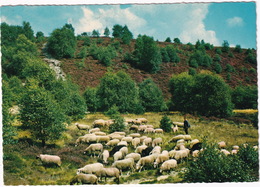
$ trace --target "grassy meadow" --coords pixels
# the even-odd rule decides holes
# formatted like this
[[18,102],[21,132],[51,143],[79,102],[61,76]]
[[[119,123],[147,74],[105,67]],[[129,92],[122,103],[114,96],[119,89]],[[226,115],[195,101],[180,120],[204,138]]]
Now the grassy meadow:
[[[94,158],[82,154],[87,145],[83,144],[75,147],[75,142],[78,137],[87,133],[86,131],[80,131],[73,123],[67,126],[67,130],[63,135],[61,140],[54,142],[47,142],[46,147],[42,147],[39,141],[33,140],[29,132],[20,129],[17,137],[18,143],[14,145],[3,146],[4,160],[4,185],[68,185],[70,181],[76,174],[77,169],[87,164],[102,161],[98,158]],[[227,149],[230,150],[233,145],[239,145],[246,143],[253,145],[258,145],[258,130],[249,124],[237,124],[231,121],[222,119],[214,120],[209,120],[192,116],[187,116],[191,126],[189,133],[193,139],[206,140],[210,143],[216,143],[224,140],[227,144]],[[120,184],[125,184],[174,183],[183,183],[180,173],[182,173],[188,162],[193,161],[190,159],[182,161],[175,170],[169,173],[158,174],[158,170],[152,167],[148,170],[139,172],[135,172],[128,174],[125,170],[120,178]],[[59,155],[62,160],[62,167],[44,167],[40,161],[36,159],[36,155],[41,154],[52,154]],[[155,128],[159,127],[161,119],[165,113],[146,113],[142,115],[126,114],[122,115],[125,119],[130,118],[136,118],[143,117],[148,119],[148,124],[152,124]],[[162,150],[171,150],[175,145],[175,143],[167,143],[173,136],[185,133],[180,126],[178,133],[150,134],[148,136],[153,138],[162,137],[163,141]],[[84,119],[78,121],[79,123],[91,125],[95,119],[108,119],[108,117],[101,113],[91,114],[86,115]],[[177,112],[171,112],[166,114],[173,122],[183,122],[183,116]],[[98,184],[116,184],[113,178],[107,180],[107,182],[102,181]],[[114,158],[110,157],[108,167],[112,164]],[[128,146],[130,152],[134,152],[133,146]],[[126,134],[133,133],[126,127]],[[108,129],[101,130],[108,133]],[[14,124],[19,128],[19,123]]]

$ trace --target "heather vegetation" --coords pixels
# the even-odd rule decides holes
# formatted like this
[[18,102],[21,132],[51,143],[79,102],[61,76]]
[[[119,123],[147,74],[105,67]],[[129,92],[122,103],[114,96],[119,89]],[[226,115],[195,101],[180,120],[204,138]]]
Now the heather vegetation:
[[[141,182],[148,183],[207,182],[230,182],[255,181],[258,175],[257,152],[253,150],[252,145],[258,145],[258,110],[248,113],[234,112],[234,109],[257,109],[258,89],[256,83],[256,51],[252,49],[243,49],[239,44],[234,48],[230,47],[228,41],[224,41],[221,47],[216,47],[199,39],[195,44],[182,44],[180,39],[167,37],[165,42],[156,42],[152,36],[140,35],[135,39],[133,35],[127,26],[116,25],[110,30],[106,27],[104,31],[95,30],[91,33],[84,32],[76,37],[72,24],[68,24],[56,29],[48,36],[44,36],[43,32],[39,31],[35,34],[28,22],[23,22],[22,26],[13,26],[5,23],[1,23],[2,81],[3,153],[5,180],[6,184],[10,185],[69,184],[69,179],[73,177],[77,169],[87,163],[97,162],[100,158],[92,158],[82,154],[83,144],[75,149],[74,142],[79,136],[84,135],[83,131],[79,131],[73,124],[77,122],[90,125],[97,119],[113,119],[113,124],[102,129],[105,133],[112,133],[116,131],[132,132],[129,126],[125,126],[126,118],[147,118],[149,123],[155,127],[163,129],[164,134],[151,134],[152,138],[164,137],[162,145],[163,149],[171,150],[175,143],[167,143],[173,136],[172,125],[174,121],[183,122],[183,115],[188,114],[192,126],[191,131],[192,137],[205,141],[207,149],[194,163],[191,157],[181,162],[176,169],[177,174],[173,175],[162,181],[152,176],[157,176],[159,171],[153,168],[139,173],[133,173],[120,179],[123,183],[148,176],[149,180]],[[249,147],[244,147],[239,154],[233,157],[223,157],[220,153],[216,153],[213,144],[222,140],[229,142],[229,148],[235,144],[250,143]],[[44,167],[35,160],[35,156],[42,152],[52,154],[56,153],[61,155],[63,160],[62,169],[51,167]],[[64,69],[66,75],[65,79],[57,78],[56,68]],[[46,59],[59,59],[50,65]],[[212,169],[212,175],[207,174],[208,169]],[[218,170],[219,163],[222,169]]]

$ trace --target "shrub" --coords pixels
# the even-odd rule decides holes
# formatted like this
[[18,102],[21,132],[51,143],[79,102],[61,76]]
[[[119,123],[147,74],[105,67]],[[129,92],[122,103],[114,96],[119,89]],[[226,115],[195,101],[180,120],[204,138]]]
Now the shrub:
[[235,49],[234,50],[235,52],[240,53],[242,52],[241,46],[240,45],[236,45]]
[[229,64],[227,64],[226,67],[226,71],[229,72],[234,72],[235,70],[233,66]]
[[221,63],[215,62],[213,68],[214,71],[218,74],[222,72],[222,68],[220,64]]
[[83,38],[84,43],[82,43],[86,46],[90,46],[91,45],[91,41],[90,37],[87,36]]
[[99,107],[99,100],[97,96],[97,89],[95,88],[87,87],[84,92],[83,95],[84,98],[89,111],[94,112],[96,112]]
[[171,130],[172,124],[172,122],[168,116],[164,115],[161,120],[160,123],[160,128],[164,130],[164,132],[171,132],[172,128]]
[[228,53],[230,49],[229,44],[227,40],[224,40],[222,44],[222,52]]
[[125,127],[124,120],[125,119],[118,114],[110,116],[114,119],[114,123],[109,126],[109,132],[112,133],[118,131],[124,131]]
[[[198,159],[189,163],[187,170],[184,174],[183,180],[186,182],[250,182],[255,181],[258,179],[250,174],[251,169],[245,167],[246,164],[244,162],[239,156],[234,155],[226,156],[218,151],[215,146],[211,145],[205,145],[206,149],[200,153]],[[248,151],[246,155],[250,154]]]
[[213,59],[213,61],[220,62],[221,60],[221,58],[219,54],[216,54]]
[[248,63],[256,64],[257,60],[256,61],[256,56],[254,54],[250,53],[249,53],[245,59],[245,62]]
[[167,47],[166,45],[166,50],[170,60],[170,62],[173,62],[178,63],[180,60],[179,56],[177,54],[176,50],[173,46],[169,45]]
[[193,68],[189,68],[189,75],[194,75],[198,72],[195,71],[197,70]]
[[179,38],[174,38],[174,43],[178,44],[182,43],[181,42]]
[[162,48],[160,49],[162,58],[162,62],[170,62],[170,58],[166,49],[167,48]]
[[222,55],[222,50],[220,48],[216,48],[215,52],[220,55],[221,53]]
[[228,55],[228,57],[233,58],[234,58],[234,54],[231,52],[229,52]]
[[166,42],[171,42],[171,41],[170,37],[167,37],[165,41]]

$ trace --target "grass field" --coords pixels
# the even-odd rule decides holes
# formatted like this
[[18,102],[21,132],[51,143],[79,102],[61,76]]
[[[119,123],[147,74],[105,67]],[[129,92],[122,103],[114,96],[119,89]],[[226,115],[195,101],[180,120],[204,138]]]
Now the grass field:
[[[86,131],[79,131],[73,123],[68,127],[61,140],[54,142],[46,142],[49,144],[45,147],[41,147],[39,142],[30,139],[30,133],[20,130],[17,137],[20,141],[14,145],[3,146],[4,160],[4,181],[5,185],[68,185],[73,176],[75,176],[77,169],[89,163],[100,161],[100,159],[83,155],[83,151],[88,145],[82,145],[75,147],[75,141],[78,137],[87,133]],[[191,126],[189,133],[193,139],[206,140],[211,143],[216,143],[220,141],[225,141],[227,144],[227,149],[230,150],[233,145],[240,145],[244,143],[247,143],[251,145],[258,145],[258,130],[249,124],[237,124],[224,119],[214,120],[205,120],[201,118],[191,116],[187,116]],[[179,183],[184,182],[178,174],[182,172],[188,161],[184,161],[178,165],[175,171],[163,175],[159,174],[157,169],[151,168],[140,173],[135,172],[128,175],[126,170],[123,174],[120,178],[120,184],[138,184],[161,183]],[[61,168],[55,167],[44,167],[40,161],[35,159],[36,155],[42,153],[59,155],[63,160]],[[149,120],[147,122],[155,127],[159,127],[161,118],[163,117],[164,113],[146,113],[142,115],[126,114],[122,116],[125,118],[136,118],[143,117]],[[148,136],[153,138],[162,137],[163,141],[162,150],[171,150],[176,144],[167,142],[175,135],[184,133],[182,128],[179,127],[179,132],[175,133],[153,134]],[[109,119],[101,113],[96,113],[94,114],[87,114],[85,118],[78,121],[79,123],[91,125],[95,119]],[[166,113],[172,121],[179,122],[183,122],[183,116],[177,112]],[[116,184],[111,178],[106,184]],[[129,153],[134,151],[133,147],[129,146]],[[109,158],[109,167],[112,163],[113,159]],[[126,134],[131,133],[127,127]],[[101,129],[106,133],[108,129]],[[98,184],[105,184],[104,180]]]

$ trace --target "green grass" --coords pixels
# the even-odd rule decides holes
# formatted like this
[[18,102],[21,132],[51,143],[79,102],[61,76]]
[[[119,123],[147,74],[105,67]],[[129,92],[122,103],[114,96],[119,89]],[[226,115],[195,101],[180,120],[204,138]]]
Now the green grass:
[[[68,185],[70,181],[76,173],[77,169],[87,164],[97,162],[99,158],[94,158],[83,155],[83,150],[88,146],[83,144],[75,147],[75,141],[78,137],[87,133],[87,131],[79,131],[73,123],[68,126],[61,140],[54,142],[48,142],[47,147],[42,148],[39,142],[34,140],[32,145],[24,141],[19,141],[16,145],[3,146],[4,160],[4,181],[5,185]],[[258,145],[258,133],[257,129],[250,125],[246,124],[239,125],[224,119],[216,121],[203,120],[199,118],[188,115],[188,119],[191,124],[189,132],[193,139],[197,138],[201,140],[205,139],[210,143],[216,143],[220,141],[225,141],[227,144],[229,151],[233,145],[239,145],[246,143],[253,145]],[[162,175],[169,175],[167,178],[159,181],[156,179],[161,175],[157,173],[157,169],[145,170],[146,171],[132,173],[128,176],[125,174],[128,172],[123,172],[123,176],[120,179],[120,184],[141,183],[145,184],[152,183],[178,183],[182,181],[181,176],[175,174],[177,172],[181,172],[190,160],[187,160],[178,165],[174,172],[166,173]],[[42,153],[59,155],[62,159],[62,164],[61,168],[57,167],[44,167],[40,161],[35,159],[36,155]],[[148,124],[152,125],[157,129],[160,125],[160,121],[165,113],[145,113],[144,115],[124,114],[124,118],[134,118],[144,117],[148,119]],[[153,138],[159,137],[163,138],[162,150],[171,150],[176,144],[167,142],[174,136],[178,134],[184,134],[183,128],[179,127],[179,132],[176,133],[152,134],[147,135]],[[89,114],[83,119],[78,121],[79,123],[91,125],[95,119],[108,119],[108,117],[101,113],[96,113],[94,114]],[[183,122],[183,116],[179,113],[172,112],[167,115],[172,121]],[[29,132],[20,130],[16,138],[19,139],[30,136]],[[108,180],[107,184],[116,184],[112,179]],[[109,157],[109,165],[105,166],[108,167],[112,164],[113,159]],[[135,148],[129,147],[129,152],[133,152]],[[103,129],[101,130],[108,133],[108,129]],[[101,184],[105,184],[104,180]],[[127,133],[132,133],[127,130]]]

